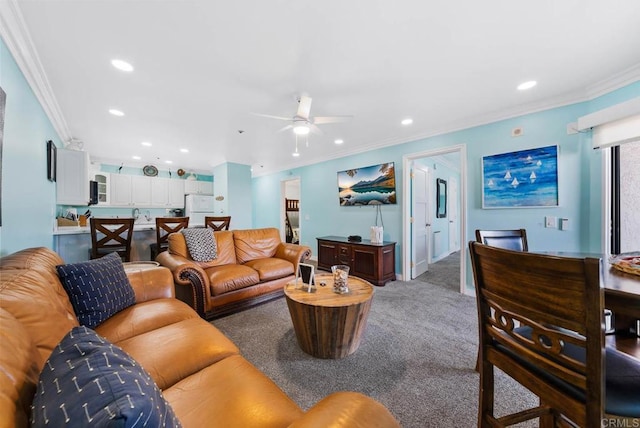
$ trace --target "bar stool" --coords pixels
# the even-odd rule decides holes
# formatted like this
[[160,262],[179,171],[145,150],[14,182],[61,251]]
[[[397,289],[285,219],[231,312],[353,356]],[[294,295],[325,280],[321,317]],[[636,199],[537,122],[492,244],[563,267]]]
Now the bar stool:
[[131,257],[131,247],[133,232],[134,218],[96,218],[90,217],[90,228],[92,244],[90,251],[90,259],[96,259],[115,251],[120,255],[124,262],[129,262]]
[[155,260],[158,254],[168,249],[168,238],[169,234],[178,232],[183,229],[188,227],[189,221],[189,217],[156,217],[156,243],[152,243],[150,246],[151,256],[151,260]]
[[211,217],[207,216],[205,219],[205,227],[209,227],[216,231],[229,230],[231,218],[231,216],[225,216],[215,217],[211,216]]

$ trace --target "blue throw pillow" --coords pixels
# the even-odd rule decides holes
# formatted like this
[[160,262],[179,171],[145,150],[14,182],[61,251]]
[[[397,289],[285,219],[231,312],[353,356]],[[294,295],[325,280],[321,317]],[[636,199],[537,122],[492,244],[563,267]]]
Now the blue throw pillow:
[[31,420],[31,427],[60,427],[64,426],[83,427],[177,427],[181,426],[173,411],[148,373],[130,356],[118,347],[84,326],[80,326],[72,329],[54,349],[41,372],[32,407]]
[[61,282],[69,297],[80,324],[93,328],[100,324],[116,313],[130,306],[135,304],[135,293],[126,275],[120,256],[115,252],[98,259],[72,264],[60,265],[56,267]]

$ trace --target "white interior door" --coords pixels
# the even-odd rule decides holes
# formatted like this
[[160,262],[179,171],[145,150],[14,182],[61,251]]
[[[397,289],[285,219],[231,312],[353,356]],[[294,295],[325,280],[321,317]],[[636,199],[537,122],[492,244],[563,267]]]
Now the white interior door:
[[447,210],[449,217],[449,252],[451,253],[460,250],[460,241],[458,233],[459,229],[458,208],[458,184],[455,177],[450,177],[449,182],[447,200],[448,205]]
[[428,174],[427,170],[417,167],[413,169],[412,180],[412,216],[413,220],[412,225],[412,279],[417,277],[428,270],[431,227],[430,222]]

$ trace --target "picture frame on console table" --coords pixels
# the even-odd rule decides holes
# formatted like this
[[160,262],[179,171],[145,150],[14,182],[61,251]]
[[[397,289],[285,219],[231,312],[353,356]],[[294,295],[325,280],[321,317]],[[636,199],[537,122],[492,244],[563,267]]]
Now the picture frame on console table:
[[482,157],[482,209],[554,207],[559,206],[558,161],[559,146],[555,145],[486,156]]

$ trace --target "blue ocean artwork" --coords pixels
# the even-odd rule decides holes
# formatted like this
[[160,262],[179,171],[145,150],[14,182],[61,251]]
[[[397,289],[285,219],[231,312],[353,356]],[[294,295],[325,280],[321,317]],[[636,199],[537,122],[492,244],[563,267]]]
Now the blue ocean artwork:
[[558,147],[554,145],[544,147],[483,157],[483,208],[545,207],[552,206],[558,206]]
[[394,163],[392,162],[367,167],[342,171],[338,173],[338,186],[340,205],[345,206],[355,206],[381,204],[396,204],[395,172]]

